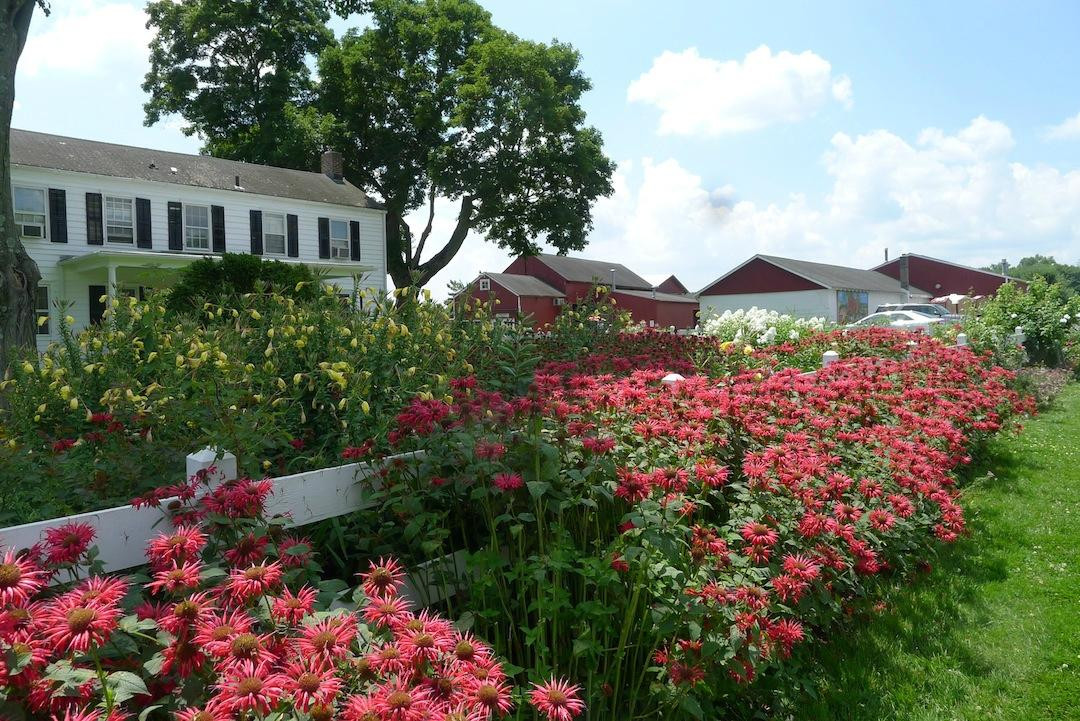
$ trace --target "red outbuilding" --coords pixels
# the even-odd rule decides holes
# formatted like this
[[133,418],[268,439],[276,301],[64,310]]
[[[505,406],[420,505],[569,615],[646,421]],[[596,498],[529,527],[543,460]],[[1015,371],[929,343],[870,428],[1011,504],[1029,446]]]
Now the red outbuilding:
[[683,286],[673,276],[657,288],[623,265],[616,263],[548,254],[534,256],[519,256],[501,273],[481,273],[460,294],[479,300],[497,300],[493,313],[497,316],[516,319],[531,316],[533,325],[539,328],[551,323],[562,305],[573,307],[596,286],[606,287],[618,306],[629,311],[634,321],[653,327],[693,328],[697,322],[698,301],[694,296],[677,290]]
[[1005,275],[916,254],[905,254],[872,269],[875,271],[887,275],[901,282],[925,290],[935,297],[956,294],[974,296],[979,295],[986,296],[993,295],[1004,282],[1015,282],[1026,288],[1026,282]]

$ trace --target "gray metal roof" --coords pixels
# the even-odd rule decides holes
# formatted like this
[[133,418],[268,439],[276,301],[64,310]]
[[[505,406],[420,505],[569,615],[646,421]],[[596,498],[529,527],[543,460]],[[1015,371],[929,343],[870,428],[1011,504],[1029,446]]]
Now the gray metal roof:
[[[74,138],[18,129],[11,129],[11,162],[18,165],[87,173],[116,177],[256,194],[356,207],[377,208],[382,207],[358,188],[347,182],[337,183],[322,173],[295,170],[198,155],[178,153]],[[235,177],[240,176],[241,191],[236,189]]]
[[899,281],[876,271],[765,255],[758,255],[758,257],[776,266],[831,289],[846,289],[889,292],[904,292]]
[[480,277],[487,277],[517,296],[526,297],[566,297],[555,288],[532,276],[502,273],[483,273]]
[[683,303],[698,304],[699,302],[696,297],[687,295],[666,293],[658,291],[631,290],[627,290],[617,287],[614,293],[624,293],[628,295],[644,298],[655,299],[659,301]]
[[626,288],[648,290],[654,286],[621,264],[605,261],[576,258],[551,254],[538,254],[538,259],[568,281],[590,283],[595,281],[601,284],[611,284],[613,268],[615,272],[615,284],[617,289]]

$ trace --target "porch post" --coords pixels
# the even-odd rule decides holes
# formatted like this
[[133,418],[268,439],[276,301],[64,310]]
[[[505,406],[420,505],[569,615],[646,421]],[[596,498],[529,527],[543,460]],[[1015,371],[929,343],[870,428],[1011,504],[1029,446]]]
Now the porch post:
[[111,261],[107,266],[107,280],[106,291],[107,299],[109,302],[109,308],[112,304],[111,301],[115,298],[116,292],[116,266]]

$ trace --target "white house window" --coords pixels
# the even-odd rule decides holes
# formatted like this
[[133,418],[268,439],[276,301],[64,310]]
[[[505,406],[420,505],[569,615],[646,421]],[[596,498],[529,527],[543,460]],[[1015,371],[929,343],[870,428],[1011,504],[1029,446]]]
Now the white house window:
[[44,285],[38,285],[36,292],[35,307],[35,313],[38,320],[37,333],[40,335],[48,335],[50,332],[50,322],[49,299],[48,287]]
[[490,290],[490,279],[483,278],[479,280],[479,290],[486,291]]
[[13,195],[14,203],[14,215],[21,237],[31,239],[42,239],[46,237],[46,207],[45,190],[37,188],[15,187]]
[[348,223],[343,220],[330,220],[330,252],[331,258],[344,259],[348,260],[350,257],[350,244]]
[[208,250],[210,237],[209,222],[209,210],[208,206],[184,205],[185,217],[185,248],[192,250]]
[[285,255],[286,249],[285,222],[285,218],[283,214],[273,213],[263,213],[263,230],[264,252],[270,255]]
[[105,201],[105,213],[106,235],[108,241],[114,243],[132,244],[134,240],[134,220],[133,199],[125,198],[106,196]]

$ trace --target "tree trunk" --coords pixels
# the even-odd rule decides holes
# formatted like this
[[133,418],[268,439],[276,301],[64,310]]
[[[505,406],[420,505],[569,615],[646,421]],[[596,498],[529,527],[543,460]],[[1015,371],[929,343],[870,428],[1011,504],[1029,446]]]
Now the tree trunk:
[[411,287],[421,288],[425,285],[450,262],[460,249],[470,230],[474,221],[474,199],[470,196],[462,196],[457,223],[447,243],[433,256],[426,262],[420,264],[419,251],[415,257],[410,253],[411,244],[405,236],[409,232],[400,213],[388,210],[386,217],[386,238],[387,268],[396,288]]
[[10,167],[10,131],[15,89],[15,74],[18,60],[25,43],[36,0],[6,0],[0,7],[0,83],[0,377],[2,377],[12,352],[15,348],[34,348],[36,341],[36,323],[35,302],[40,273],[36,263],[30,258],[22,244],[14,220]]

